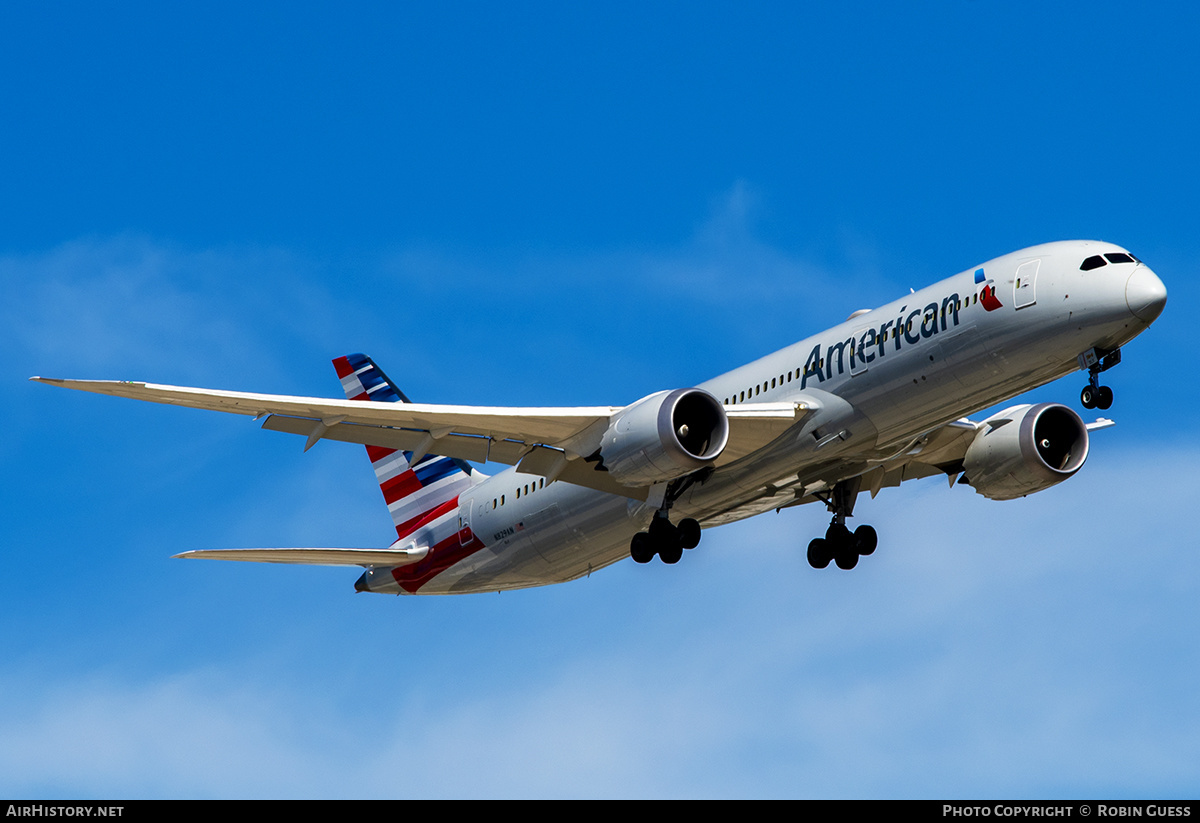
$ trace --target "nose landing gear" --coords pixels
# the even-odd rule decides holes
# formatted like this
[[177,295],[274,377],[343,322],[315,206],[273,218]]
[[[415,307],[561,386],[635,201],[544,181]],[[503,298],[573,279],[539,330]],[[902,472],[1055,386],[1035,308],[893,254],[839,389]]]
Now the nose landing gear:
[[1089,375],[1089,383],[1081,392],[1080,399],[1084,408],[1106,410],[1111,407],[1113,400],[1113,393],[1110,387],[1099,385],[1099,374],[1113,367],[1121,362],[1121,352],[1119,348],[1107,353],[1100,352],[1093,348],[1078,356],[1081,368],[1087,368]]

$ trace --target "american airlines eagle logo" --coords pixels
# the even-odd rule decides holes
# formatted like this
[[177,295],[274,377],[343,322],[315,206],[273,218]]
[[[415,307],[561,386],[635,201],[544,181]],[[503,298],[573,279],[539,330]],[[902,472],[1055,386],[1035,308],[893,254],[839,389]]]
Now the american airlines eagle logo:
[[979,294],[979,301],[986,311],[990,312],[1003,307],[996,294],[996,289],[992,280],[985,277],[984,269],[980,268],[975,271],[975,284],[982,284],[982,289]]

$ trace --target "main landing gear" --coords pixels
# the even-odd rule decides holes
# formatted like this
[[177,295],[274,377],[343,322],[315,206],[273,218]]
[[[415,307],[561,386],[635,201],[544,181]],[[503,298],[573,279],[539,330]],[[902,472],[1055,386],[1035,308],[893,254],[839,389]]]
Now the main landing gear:
[[700,541],[701,531],[699,523],[691,518],[682,519],[678,526],[671,524],[665,512],[659,512],[654,517],[647,532],[640,532],[632,538],[630,554],[637,563],[649,563],[657,553],[664,563],[671,564],[677,563],[681,558],[684,550],[695,548]]
[[834,516],[824,538],[815,538],[809,543],[807,554],[808,563],[815,569],[825,569],[833,560],[840,569],[849,570],[856,566],[860,557],[872,554],[877,546],[877,534],[874,528],[868,525],[860,526],[852,532],[845,524],[845,518],[851,516],[858,491],[861,484],[861,478],[854,478],[837,484],[828,498],[822,498]]
[[1081,404],[1087,409],[1095,409],[1106,410],[1111,407],[1113,400],[1113,393],[1110,387],[1099,385],[1099,374],[1113,367],[1121,362],[1121,352],[1119,348],[1105,354],[1092,349],[1079,356],[1081,366],[1087,367],[1089,374],[1089,383],[1081,392]]
[[875,551],[877,544],[877,534],[874,528],[868,525],[860,526],[852,532],[844,524],[835,522],[830,525],[824,538],[813,539],[808,546],[807,555],[808,562],[815,569],[825,569],[832,560],[840,568],[846,570],[853,569],[857,564],[860,556],[867,556]]
[[670,522],[669,513],[673,504],[693,483],[705,481],[712,473],[712,468],[707,468],[693,474],[673,481],[668,485],[661,508],[657,510],[647,531],[638,533],[631,539],[630,556],[638,563],[649,563],[656,553],[664,563],[671,564],[679,562],[685,549],[695,548],[701,540],[701,527],[696,519],[686,518],[675,525]]

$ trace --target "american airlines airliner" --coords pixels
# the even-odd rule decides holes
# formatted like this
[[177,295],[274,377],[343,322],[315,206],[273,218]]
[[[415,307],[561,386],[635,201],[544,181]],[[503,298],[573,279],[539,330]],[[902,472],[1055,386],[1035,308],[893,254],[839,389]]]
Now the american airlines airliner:
[[[700,542],[703,530],[772,510],[818,502],[832,515],[827,531],[808,542],[807,558],[812,567],[850,569],[877,549],[877,532],[870,525],[848,526],[861,492],[873,496],[906,480],[939,475],[997,501],[1019,498],[1062,482],[1080,470],[1089,454],[1090,432],[1113,424],[1103,417],[1086,424],[1072,407],[1055,403],[1015,405],[976,423],[966,417],[1078,370],[1087,374],[1079,405],[1107,411],[1115,397],[1099,376],[1122,360],[1122,347],[1150,326],[1165,308],[1167,290],[1154,272],[1127,250],[1103,241],[1067,241],[1036,246],[996,258],[874,309],[857,310],[843,323],[697,386],[660,391],[625,406],[525,408],[432,405],[412,402],[370,357],[357,353],[333,360],[346,400],[244,393],[130,382],[31,378],[66,388],[252,416],[266,429],[304,436],[306,450],[322,439],[364,444],[395,526],[396,538],[385,548],[279,548],[192,550],[178,557],[364,567],[356,590],[404,595],[490,592],[570,581],[621,560],[677,562]],[[509,466],[490,477],[471,464],[489,462]]]

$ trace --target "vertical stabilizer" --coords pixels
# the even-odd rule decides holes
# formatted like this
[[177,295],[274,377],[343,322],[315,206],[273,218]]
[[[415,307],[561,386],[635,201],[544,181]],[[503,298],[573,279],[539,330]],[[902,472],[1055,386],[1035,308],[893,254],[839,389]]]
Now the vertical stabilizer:
[[[412,452],[367,445],[367,451],[400,540],[419,530],[427,527],[431,533],[422,536],[422,543],[432,546],[455,534],[458,528],[457,517],[458,496],[484,477],[463,461],[433,454],[420,455],[414,462]],[[352,354],[332,360],[348,399],[369,402],[411,402],[365,354]]]

